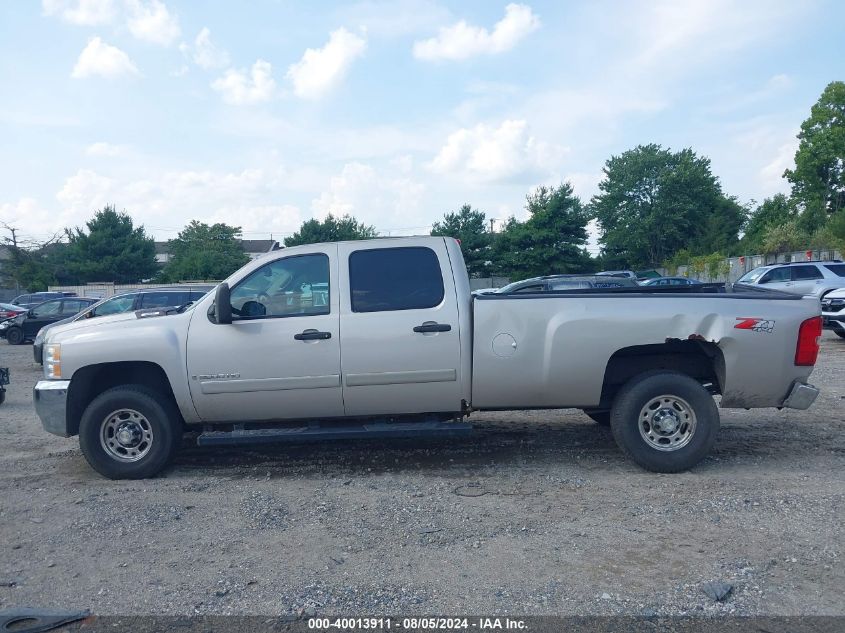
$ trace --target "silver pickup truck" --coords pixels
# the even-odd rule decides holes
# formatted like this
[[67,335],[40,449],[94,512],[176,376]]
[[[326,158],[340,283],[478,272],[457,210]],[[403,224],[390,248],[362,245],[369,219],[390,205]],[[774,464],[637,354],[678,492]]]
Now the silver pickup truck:
[[643,468],[659,472],[685,471],[705,457],[715,442],[720,422],[714,395],[722,408],[809,407],[819,392],[807,382],[816,361],[821,325],[819,300],[763,290],[709,287],[627,288],[488,294],[473,297],[459,244],[451,238],[419,237],[308,245],[276,251],[250,263],[188,309],[154,316],[140,311],[73,323],[50,330],[44,349],[44,379],[34,387],[34,404],[46,430],[65,437],[77,435],[85,458],[95,470],[110,478],[141,478],[155,475],[171,461],[186,431],[196,431],[202,445],[463,434],[472,429],[465,421],[472,411],[580,408],[599,423],[609,424],[620,448]]

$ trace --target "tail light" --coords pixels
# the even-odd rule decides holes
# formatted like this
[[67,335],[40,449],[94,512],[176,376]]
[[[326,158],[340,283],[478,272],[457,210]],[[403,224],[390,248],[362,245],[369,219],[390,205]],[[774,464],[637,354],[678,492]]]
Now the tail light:
[[812,366],[816,363],[820,347],[819,340],[822,334],[822,318],[818,316],[806,320],[801,323],[799,330],[794,363],[797,366]]

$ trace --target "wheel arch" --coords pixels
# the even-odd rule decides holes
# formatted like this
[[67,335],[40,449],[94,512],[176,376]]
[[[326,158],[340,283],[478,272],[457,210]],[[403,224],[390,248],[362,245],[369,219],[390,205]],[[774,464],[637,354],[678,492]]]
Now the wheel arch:
[[176,405],[174,392],[166,373],[160,365],[149,361],[123,361],[89,365],[81,368],[74,372],[68,389],[67,404],[67,428],[69,435],[77,435],[82,414],[94,398],[111,388],[123,385],[135,384],[147,387],[167,398]]
[[725,383],[725,363],[722,351],[716,343],[694,340],[669,340],[664,343],[632,346],[617,350],[608,360],[603,378],[600,408],[610,408],[617,393],[621,387],[633,378],[646,372],[663,370],[678,372],[687,375],[701,383],[713,395],[721,394]]

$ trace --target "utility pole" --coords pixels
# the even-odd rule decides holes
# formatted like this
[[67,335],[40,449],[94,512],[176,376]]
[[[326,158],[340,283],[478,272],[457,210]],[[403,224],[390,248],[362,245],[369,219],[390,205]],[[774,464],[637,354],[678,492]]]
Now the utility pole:
[[494,233],[494,223],[496,219],[495,218],[491,218],[489,219],[490,223],[490,233]]

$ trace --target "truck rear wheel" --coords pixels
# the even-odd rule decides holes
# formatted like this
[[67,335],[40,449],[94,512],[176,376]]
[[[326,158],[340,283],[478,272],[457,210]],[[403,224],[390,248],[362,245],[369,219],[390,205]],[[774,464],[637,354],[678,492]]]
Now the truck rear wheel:
[[718,410],[712,396],[694,379],[684,374],[666,371],[658,371],[645,373],[624,385],[617,395],[612,408],[610,423],[614,439],[625,454],[642,467],[653,472],[674,473],[690,469],[701,461],[711,450],[718,434],[720,423]]
[[151,477],[165,468],[173,460],[181,442],[181,419],[174,404],[153,390],[141,385],[127,385],[110,389],[97,396],[86,408],[81,418],[79,433],[81,449],[88,463],[99,473],[111,479],[141,479]]

